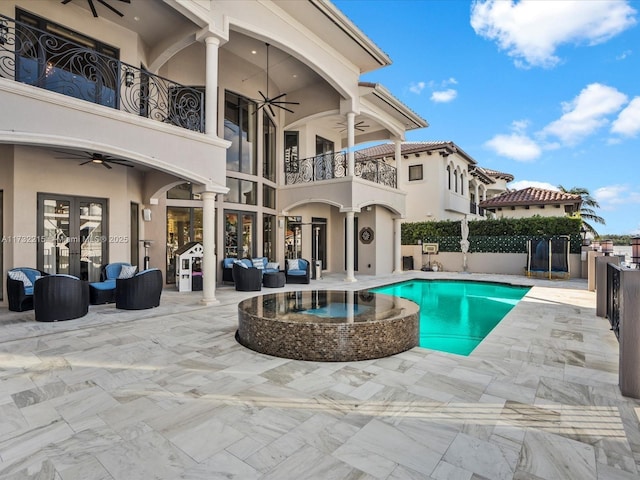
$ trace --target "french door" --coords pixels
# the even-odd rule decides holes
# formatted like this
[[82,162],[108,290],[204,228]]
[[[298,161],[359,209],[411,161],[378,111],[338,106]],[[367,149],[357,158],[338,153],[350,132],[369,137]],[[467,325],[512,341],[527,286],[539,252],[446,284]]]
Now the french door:
[[48,273],[69,274],[91,282],[100,281],[101,266],[108,260],[107,199],[68,196],[39,193],[38,198],[38,225],[37,260],[38,268]]

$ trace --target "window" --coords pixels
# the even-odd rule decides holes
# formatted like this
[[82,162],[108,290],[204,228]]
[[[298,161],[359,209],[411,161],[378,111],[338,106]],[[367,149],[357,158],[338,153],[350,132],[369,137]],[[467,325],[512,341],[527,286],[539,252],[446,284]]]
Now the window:
[[448,188],[450,191],[452,186],[451,175],[451,169],[449,165],[446,167],[447,175],[447,180]]
[[270,186],[264,185],[263,188],[263,206],[268,208],[275,209],[276,207],[276,190]]
[[274,260],[276,253],[275,247],[276,243],[276,215],[263,214],[263,250],[262,255],[270,260]]
[[302,254],[302,216],[289,216],[286,220],[285,243],[285,258],[290,259],[301,258]]
[[184,183],[174,187],[167,191],[166,199],[191,200],[200,200],[200,194],[194,194],[192,190],[192,183]]
[[284,133],[284,146],[285,150],[284,155],[285,169],[285,173],[298,173],[299,171],[298,154],[299,148],[299,132],[295,131],[288,131]]
[[423,180],[423,165],[410,165],[409,168],[409,181]]
[[457,192],[458,192],[458,172],[456,171],[454,171],[454,191]]
[[245,204],[248,205],[257,205],[257,186],[256,182],[227,177],[226,181],[229,192],[224,197],[225,202]]
[[244,258],[250,256],[255,256],[254,232],[255,228],[255,213],[248,212],[230,211],[225,210],[225,239],[224,258]]
[[[4,191],[0,190],[0,239],[3,235],[3,192]],[[0,272],[4,271],[3,256],[3,246],[0,242]],[[4,290],[3,282],[4,280],[0,274],[0,300],[4,299],[3,298],[3,294]]]
[[140,247],[139,238],[139,226],[140,212],[138,203],[131,202],[130,205],[130,263],[133,265],[140,265],[139,260],[139,251]]
[[175,253],[179,248],[192,241],[203,242],[202,208],[188,207],[175,207],[169,206],[167,209],[167,258],[166,283],[171,284],[175,283],[176,268],[175,261]]
[[276,149],[276,129],[274,124],[264,109],[263,112],[263,177],[271,181],[275,182]]
[[245,98],[226,91],[225,100],[224,139],[230,141],[231,145],[227,150],[227,170],[256,175],[256,128],[257,124],[255,112],[256,110],[256,103]]
[[21,10],[17,9],[15,18],[24,24],[17,27],[16,74],[17,81],[76,98],[114,108],[119,108],[117,89],[120,82],[119,65],[119,50],[67,28]]

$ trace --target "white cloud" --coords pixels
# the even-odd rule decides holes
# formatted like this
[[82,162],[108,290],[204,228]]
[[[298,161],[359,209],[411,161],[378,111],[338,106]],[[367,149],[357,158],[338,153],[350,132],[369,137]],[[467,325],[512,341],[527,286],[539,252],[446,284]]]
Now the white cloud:
[[632,50],[626,50],[621,54],[617,56],[616,55],[616,60],[623,60],[627,58],[628,56],[632,55]]
[[419,95],[425,87],[426,86],[425,82],[413,82],[410,84],[409,91],[411,91],[411,92]]
[[561,118],[547,125],[541,133],[558,137],[565,144],[574,145],[609,122],[606,116],[618,111],[627,100],[627,96],[614,88],[597,83],[593,83],[584,88],[576,98],[570,102],[563,102],[562,106],[564,113]]
[[633,137],[640,133],[640,97],[635,97],[627,106],[626,108],[622,110],[618,117],[613,123],[611,128],[611,132],[623,135],[629,137]]
[[522,180],[513,182],[508,185],[509,189],[518,190],[524,189],[530,187],[534,187],[543,189],[547,190],[558,191],[558,187],[547,182],[534,181],[526,180]]
[[509,56],[513,57],[517,66],[536,66],[550,68],[561,62],[555,51],[563,44],[581,44],[594,45],[602,43],[636,24],[634,16],[637,12],[624,0],[592,0],[542,1],[522,0],[518,2],[511,0],[478,0],[472,5],[471,16],[471,25],[477,34],[496,42],[501,50],[505,50]]
[[526,135],[516,132],[509,134],[500,134],[495,136],[490,140],[485,143],[485,146],[492,150],[497,154],[501,156],[524,162],[534,160],[541,155],[541,148],[536,142]]
[[447,103],[453,101],[457,96],[457,91],[453,89],[449,89],[441,91],[434,91],[431,96],[431,101],[438,103]]
[[627,193],[628,191],[628,187],[624,185],[609,185],[611,186],[600,187],[594,192],[593,196],[600,205],[605,209],[610,205],[625,203],[628,197]]

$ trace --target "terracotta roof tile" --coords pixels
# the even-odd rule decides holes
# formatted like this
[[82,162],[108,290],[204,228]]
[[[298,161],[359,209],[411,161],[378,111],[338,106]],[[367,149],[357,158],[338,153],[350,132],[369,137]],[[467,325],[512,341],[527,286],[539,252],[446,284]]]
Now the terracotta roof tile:
[[524,206],[529,205],[581,203],[581,196],[552,190],[547,190],[534,187],[530,187],[520,190],[507,192],[487,200],[480,202],[480,206],[484,208],[507,206]]
[[483,167],[484,171],[490,176],[496,178],[503,179],[509,182],[513,181],[514,177],[514,176],[508,173],[498,171],[486,168]]

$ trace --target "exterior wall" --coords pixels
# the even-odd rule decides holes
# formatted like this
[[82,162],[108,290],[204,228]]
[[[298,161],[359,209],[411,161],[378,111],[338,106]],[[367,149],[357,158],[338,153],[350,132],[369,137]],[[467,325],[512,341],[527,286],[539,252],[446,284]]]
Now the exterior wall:
[[[467,253],[467,272],[472,273],[497,274],[526,275],[527,253]],[[440,252],[430,256],[431,262],[436,261],[442,265],[444,271],[463,272],[463,254],[459,252]],[[422,247],[418,245],[402,245],[402,256],[413,256],[414,269],[419,270],[423,264],[427,265],[427,256],[422,254]],[[569,261],[570,278],[582,278],[582,263],[580,254],[569,254]]]

